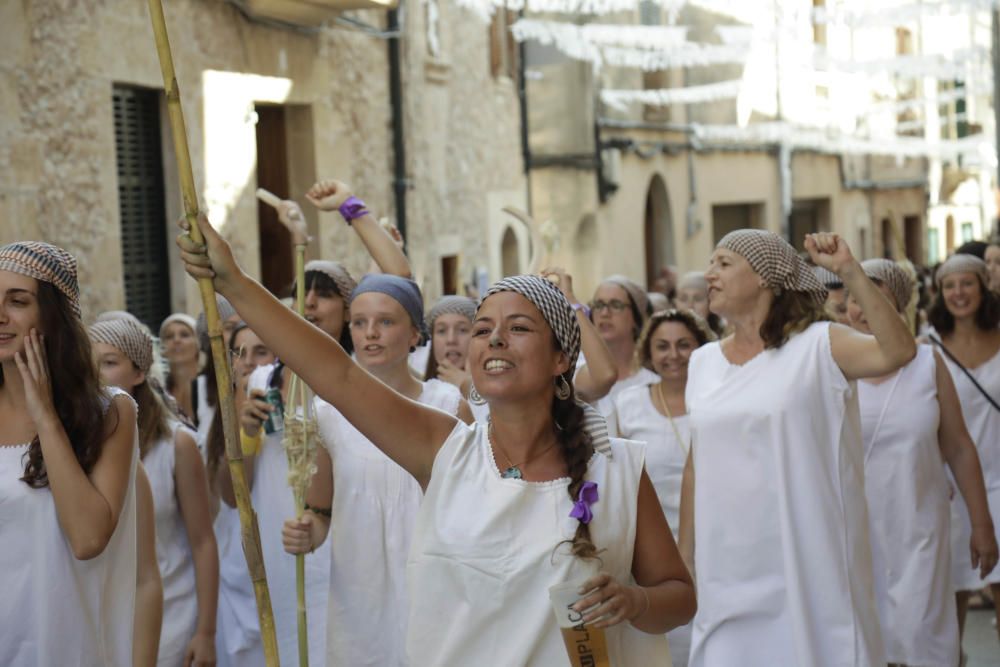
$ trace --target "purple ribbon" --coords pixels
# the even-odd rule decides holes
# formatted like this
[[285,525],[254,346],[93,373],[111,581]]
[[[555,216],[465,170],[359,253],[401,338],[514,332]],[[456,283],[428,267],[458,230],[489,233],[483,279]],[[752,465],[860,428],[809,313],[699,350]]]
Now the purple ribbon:
[[598,501],[599,497],[598,492],[598,483],[591,481],[585,481],[581,487],[578,494],[578,499],[574,505],[569,517],[577,519],[582,523],[589,524],[593,517],[591,505]]
[[352,195],[337,209],[349,225],[353,220],[370,214],[364,202],[358,198]]

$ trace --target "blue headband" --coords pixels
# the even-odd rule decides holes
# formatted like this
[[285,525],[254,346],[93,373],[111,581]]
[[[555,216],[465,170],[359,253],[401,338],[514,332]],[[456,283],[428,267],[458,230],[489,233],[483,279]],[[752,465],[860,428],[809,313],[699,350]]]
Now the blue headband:
[[412,280],[388,274],[368,274],[362,278],[351,294],[351,304],[361,294],[372,292],[382,293],[396,300],[407,312],[413,324],[420,332],[424,334],[423,319],[423,300],[421,292],[417,284]]

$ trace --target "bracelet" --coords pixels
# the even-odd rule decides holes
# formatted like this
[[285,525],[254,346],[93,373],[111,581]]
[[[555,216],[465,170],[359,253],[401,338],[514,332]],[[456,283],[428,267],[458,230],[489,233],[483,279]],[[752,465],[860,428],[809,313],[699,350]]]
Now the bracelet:
[[572,309],[576,312],[582,311],[584,315],[587,319],[591,319],[591,308],[585,304],[581,303],[576,303],[571,305]]
[[370,214],[364,202],[358,198],[352,195],[345,200],[338,209],[347,224],[350,226],[353,220]]
[[304,505],[304,509],[312,512],[317,515],[322,516],[328,519],[332,518],[332,508],[321,508],[312,506],[307,503]]

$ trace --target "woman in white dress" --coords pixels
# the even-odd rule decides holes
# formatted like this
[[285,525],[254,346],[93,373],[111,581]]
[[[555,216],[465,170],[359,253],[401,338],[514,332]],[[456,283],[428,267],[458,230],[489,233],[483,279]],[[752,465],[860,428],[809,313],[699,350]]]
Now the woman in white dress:
[[[591,367],[592,362],[585,347],[575,379],[575,388],[583,399],[593,404],[597,411],[607,418],[613,410],[614,398],[622,391],[633,386],[645,386],[658,381],[657,375],[648,369],[635,366],[636,341],[651,311],[647,294],[640,286],[623,276],[615,275],[604,279],[595,292],[589,307],[585,310],[610,353],[617,375],[612,386],[608,389],[601,385]],[[570,297],[573,304],[572,290],[570,283]]]
[[126,393],[101,388],[80,314],[76,261],[68,252],[47,243],[28,241],[0,246],[0,468],[0,582],[3,592],[0,664],[57,667],[72,665],[123,667],[132,664],[132,635],[137,576],[136,565],[135,475],[137,456],[136,407]]
[[[688,362],[695,349],[717,338],[706,322],[693,312],[672,309],[654,313],[644,327],[637,346],[637,364],[657,373],[661,379],[659,383],[626,389],[616,397],[614,411],[609,423],[610,435],[647,443],[646,468],[673,536],[679,535],[681,488],[683,473],[690,449],[690,433],[684,396],[688,377]],[[690,645],[691,625],[686,625],[669,632],[668,640],[673,667],[686,667]]]
[[715,248],[707,274],[711,309],[726,319],[734,332],[718,343],[706,344],[691,356],[686,398],[693,444],[695,565],[700,607],[694,622],[690,663],[694,667],[738,666],[835,666],[871,667],[885,663],[872,584],[871,553],[863,476],[863,452],[854,380],[892,373],[914,357],[916,344],[894,308],[864,273],[844,241],[835,234],[809,235],[805,246],[815,263],[837,274],[864,309],[874,338],[824,320],[825,289],[791,246],[776,234],[760,230],[739,230],[726,235]]
[[160,342],[162,346],[163,356],[168,361],[168,370],[164,385],[167,392],[177,401],[178,405],[190,405],[191,397],[191,383],[198,375],[200,369],[201,351],[196,330],[197,324],[195,318],[183,313],[173,313],[162,321],[159,331]]
[[[945,460],[969,509],[973,533],[962,558],[970,558],[984,576],[992,570],[997,560],[997,546],[976,448],[965,427],[955,387],[942,358],[928,345],[919,345],[916,358],[894,374],[858,381],[861,422],[865,448],[865,483],[871,526],[875,589],[887,659],[890,664],[953,667],[959,654],[958,626],[951,586],[948,480],[940,461]],[[913,281],[894,261],[874,258],[861,263],[866,274],[884,293],[903,317],[912,295]],[[848,297],[847,314],[853,328],[864,334],[872,333],[858,300]]]
[[[291,553],[312,553],[330,537],[329,595],[326,665],[333,667],[340,665],[405,666],[406,601],[405,582],[406,559],[422,493],[416,481],[352,426],[333,406],[321,402],[316,410],[325,450],[317,457],[318,469],[306,498],[310,509],[301,522],[291,519],[285,525],[285,544]],[[473,417],[457,386],[435,379],[422,382],[413,377],[408,364],[409,353],[421,336],[423,319],[421,292],[414,282],[397,276],[369,275],[362,280],[352,294],[350,328],[358,365],[399,394],[472,423]],[[307,547],[303,550],[299,538],[303,532],[309,537]]]
[[[929,311],[929,320],[935,331],[930,338],[942,354],[958,394],[966,426],[978,451],[986,486],[990,512],[994,518],[1000,516],[1000,328],[1000,296],[987,289],[988,277],[984,261],[971,255],[956,254],[941,265],[936,276],[938,293]],[[1000,571],[996,570],[984,578],[970,562],[968,550],[972,531],[969,511],[957,493],[952,501],[951,524],[952,558],[952,583],[957,595],[960,633],[964,628],[969,592],[990,584],[995,599],[1000,599]],[[994,522],[994,530],[1000,530],[1000,524]],[[996,612],[1000,619],[1000,604]]]
[[155,511],[157,559],[164,587],[163,619],[157,663],[159,667],[170,667],[214,665],[216,616],[219,581],[218,551],[212,527],[212,514],[205,466],[192,432],[182,425],[161,400],[158,391],[151,386],[149,374],[153,361],[153,339],[143,328],[126,318],[98,322],[88,329],[102,383],[130,392],[138,406],[139,452],[152,489]]
[[[552,585],[591,577],[581,585],[583,621],[593,628],[604,628],[612,663],[626,667],[668,662],[663,632],[689,621],[695,606],[693,586],[674,544],[651,483],[643,471],[643,446],[622,440],[604,447],[596,428],[604,426],[574,400],[569,377],[579,353],[580,331],[570,304],[552,283],[539,277],[514,277],[495,285],[479,307],[469,355],[476,392],[490,402],[491,426],[465,426],[454,417],[399,395],[355,364],[330,338],[300,322],[238,268],[226,243],[205,223],[208,251],[183,235],[177,240],[191,276],[212,277],[266,342],[361,433],[410,474],[425,491],[413,537],[407,572],[410,607],[406,654],[411,665],[568,665],[568,659],[546,591]],[[296,539],[299,550],[312,545],[307,532]],[[597,576],[598,556],[605,571]]]
[[476,308],[476,302],[468,297],[457,295],[443,295],[428,311],[426,317],[427,334],[430,340],[426,366],[422,374],[424,380],[437,379],[453,384],[461,390],[463,397],[467,398],[471,385],[471,376],[466,367],[471,330]]

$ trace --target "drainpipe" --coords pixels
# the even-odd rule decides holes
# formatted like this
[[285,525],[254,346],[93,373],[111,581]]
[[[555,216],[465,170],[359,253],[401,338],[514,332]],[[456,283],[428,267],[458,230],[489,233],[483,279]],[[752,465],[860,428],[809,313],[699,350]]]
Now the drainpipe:
[[[530,171],[532,159],[529,135],[528,116],[528,106],[526,68],[526,41],[519,41],[518,46],[518,79],[517,83],[521,128],[521,144],[523,160],[523,168],[526,181],[526,199],[528,212],[532,212],[532,192]],[[518,16],[523,18],[525,10],[521,10]]]
[[393,9],[387,12],[387,30],[392,35],[388,40],[389,87],[392,122],[392,140],[394,156],[394,170],[393,187],[395,199],[396,225],[402,237],[406,241],[406,195],[408,184],[406,168],[405,141],[403,123],[403,100],[400,45],[401,34],[399,16],[399,10]]

